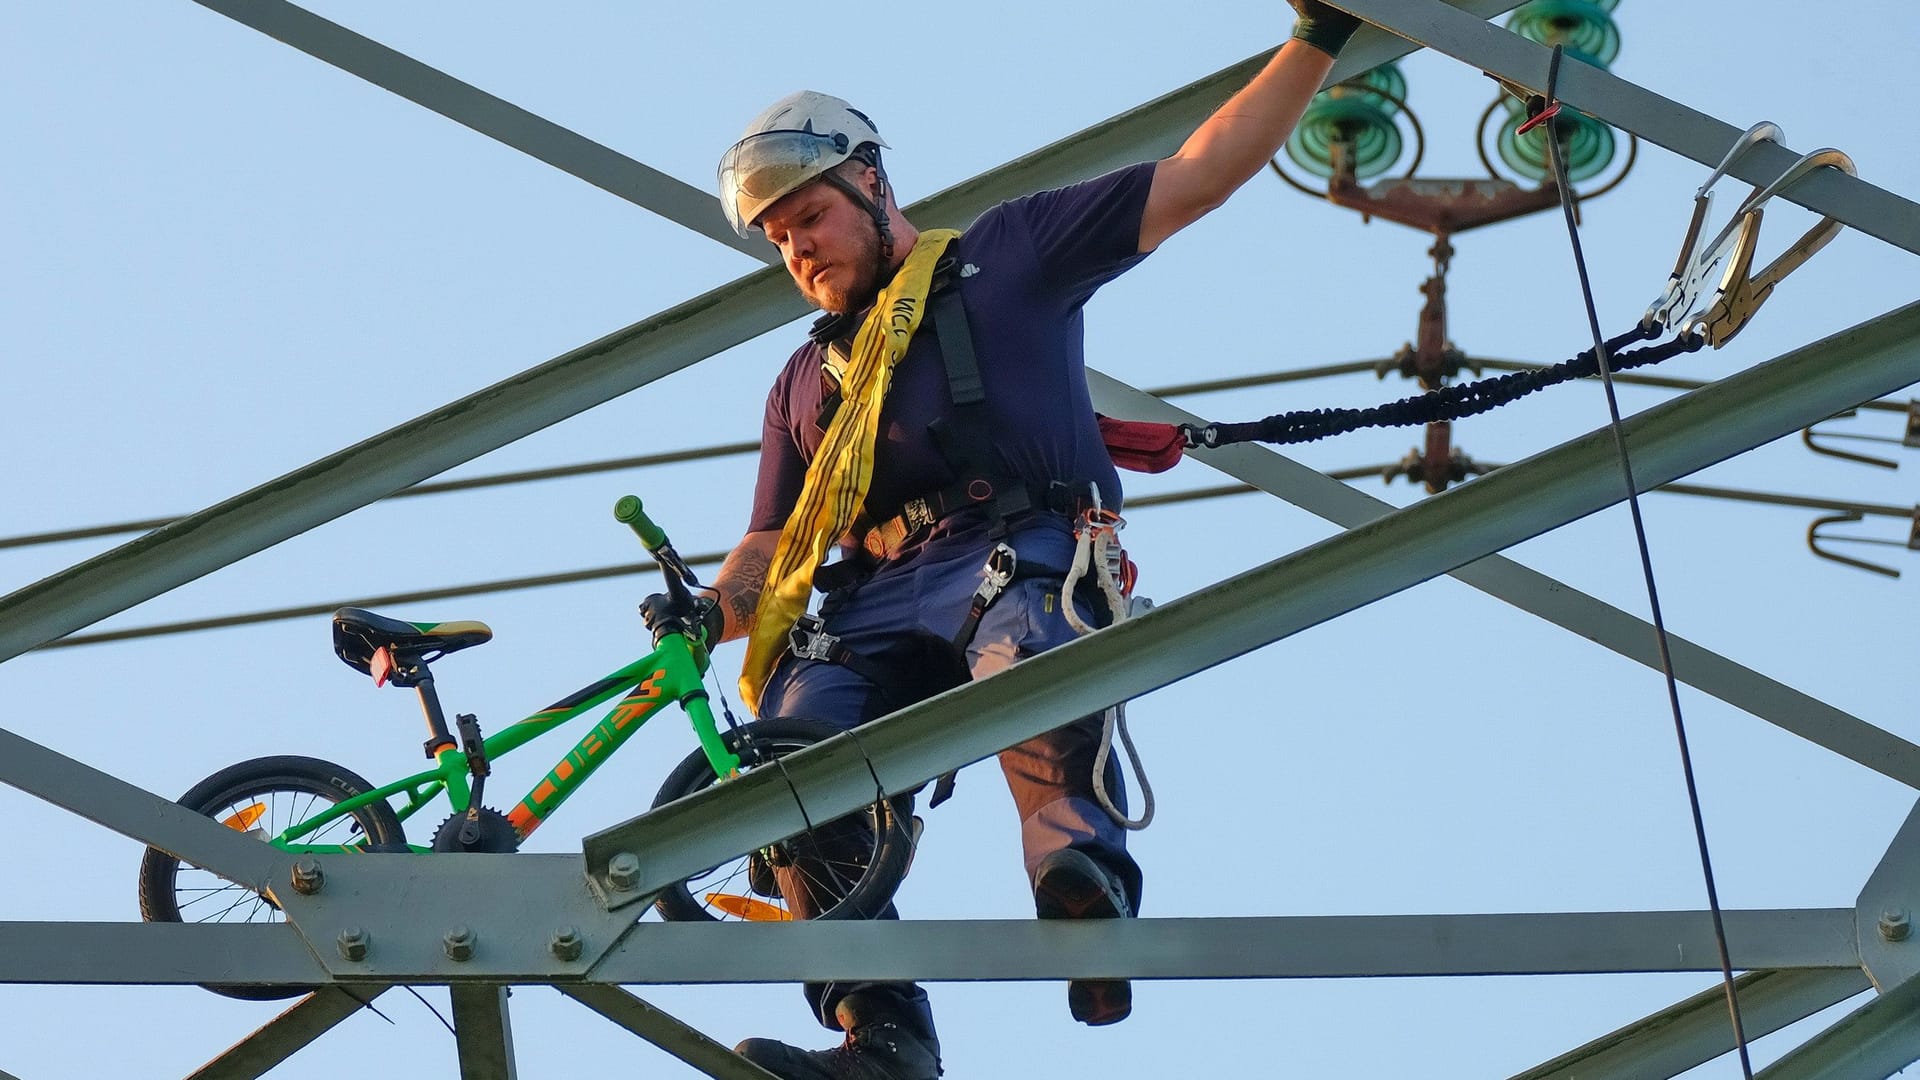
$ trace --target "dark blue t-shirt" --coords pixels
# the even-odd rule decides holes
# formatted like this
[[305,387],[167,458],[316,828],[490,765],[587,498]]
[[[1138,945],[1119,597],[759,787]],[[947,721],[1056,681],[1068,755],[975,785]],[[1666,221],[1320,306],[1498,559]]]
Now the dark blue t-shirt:
[[[1082,307],[1100,285],[1137,263],[1141,220],[1154,166],[1150,161],[1070,186],[1002,203],[983,214],[960,238],[959,286],[984,386],[990,433],[1001,473],[1041,486],[1053,481],[1098,483],[1105,506],[1120,507],[1120,483],[1098,430],[1085,379]],[[893,516],[907,500],[944,487],[957,479],[929,433],[929,424],[953,411],[937,333],[930,320],[917,331],[906,355],[896,367],[881,413],[874,476],[865,506],[876,520]],[[803,487],[805,469],[824,437],[819,415],[825,388],[821,373],[822,347],[810,342],[794,353],[768,394],[759,475],[749,532],[782,528]]]

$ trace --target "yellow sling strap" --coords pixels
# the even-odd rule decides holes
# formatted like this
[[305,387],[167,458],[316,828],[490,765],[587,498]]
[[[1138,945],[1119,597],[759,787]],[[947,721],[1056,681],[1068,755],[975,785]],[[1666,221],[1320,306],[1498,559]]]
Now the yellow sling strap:
[[925,313],[935,265],[951,241],[960,235],[955,229],[922,231],[906,262],[880,294],[853,340],[850,360],[840,382],[842,400],[807,471],[802,491],[782,530],[759,600],[739,683],[745,703],[757,712],[761,693],[787,643],[788,632],[807,607],[815,571],[852,524],[863,503],[871,483],[881,407],[889,386],[892,369],[905,355]]

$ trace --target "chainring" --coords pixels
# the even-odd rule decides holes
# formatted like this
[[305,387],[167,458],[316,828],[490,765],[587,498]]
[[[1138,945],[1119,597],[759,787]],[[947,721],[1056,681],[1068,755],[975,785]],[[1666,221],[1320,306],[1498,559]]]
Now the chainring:
[[508,818],[492,808],[482,807],[477,812],[478,839],[472,844],[463,843],[459,837],[468,819],[466,813],[456,813],[450,816],[436,829],[431,847],[433,852],[460,852],[509,853],[517,851],[521,839]]

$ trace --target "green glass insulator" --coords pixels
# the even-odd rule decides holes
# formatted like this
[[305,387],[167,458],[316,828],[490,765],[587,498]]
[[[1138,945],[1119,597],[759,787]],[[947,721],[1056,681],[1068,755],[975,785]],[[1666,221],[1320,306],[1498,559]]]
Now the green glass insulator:
[[1378,66],[1354,78],[1346,80],[1330,88],[1321,96],[1335,98],[1358,98],[1372,103],[1388,116],[1396,114],[1407,97],[1407,82],[1397,65],[1389,63]]
[[1590,179],[1604,170],[1615,155],[1615,141],[1612,129],[1600,121],[1564,105],[1554,118],[1522,134],[1517,131],[1528,119],[1524,104],[1508,98],[1507,107],[1508,117],[1499,130],[1496,145],[1501,160],[1518,173],[1534,181],[1544,181],[1552,175],[1548,137],[1550,129],[1561,141],[1569,179],[1574,182]]
[[1371,178],[1391,168],[1402,152],[1402,136],[1390,117],[1391,105],[1374,94],[1346,94],[1335,98],[1330,90],[1315,97],[1286,145],[1288,156],[1304,170],[1326,179],[1336,175],[1335,151],[1345,154],[1357,179]]
[[1507,27],[1516,34],[1546,46],[1562,45],[1569,56],[1605,70],[1617,57],[1621,44],[1618,28],[1608,13],[1615,4],[1593,0],[1531,0],[1514,11]]

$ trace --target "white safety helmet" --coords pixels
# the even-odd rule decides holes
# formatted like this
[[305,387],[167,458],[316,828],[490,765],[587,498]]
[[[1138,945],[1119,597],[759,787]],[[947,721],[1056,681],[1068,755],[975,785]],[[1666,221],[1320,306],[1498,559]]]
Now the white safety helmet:
[[[760,215],[777,200],[822,177],[867,147],[887,147],[869,118],[842,99],[813,91],[801,91],[776,101],[750,123],[740,139],[723,156],[718,169],[719,195],[730,225],[743,239],[750,236]],[[884,207],[844,182],[840,185],[885,229]],[[877,149],[863,153],[878,168]]]

